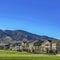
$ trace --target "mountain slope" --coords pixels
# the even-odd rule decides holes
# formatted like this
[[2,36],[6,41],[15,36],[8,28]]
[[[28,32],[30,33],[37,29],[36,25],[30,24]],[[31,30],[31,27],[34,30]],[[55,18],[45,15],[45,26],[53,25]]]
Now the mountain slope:
[[0,30],[0,42],[2,42],[7,43],[16,41],[29,40],[44,40],[55,39],[47,36],[42,36],[34,34],[21,30]]

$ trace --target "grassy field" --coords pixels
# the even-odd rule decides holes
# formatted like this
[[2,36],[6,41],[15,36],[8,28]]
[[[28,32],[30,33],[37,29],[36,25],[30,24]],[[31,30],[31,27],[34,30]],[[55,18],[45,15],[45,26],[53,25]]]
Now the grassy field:
[[0,50],[0,60],[60,60],[60,57],[59,56],[51,55],[38,54],[33,54],[25,52],[22,52],[12,51]]

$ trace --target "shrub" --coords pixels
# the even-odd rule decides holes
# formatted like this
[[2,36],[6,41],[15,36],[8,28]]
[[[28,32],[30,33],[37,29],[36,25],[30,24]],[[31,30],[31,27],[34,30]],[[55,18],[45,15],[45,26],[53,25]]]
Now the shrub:
[[49,54],[53,54],[56,55],[57,54],[57,50],[51,50],[50,49]]

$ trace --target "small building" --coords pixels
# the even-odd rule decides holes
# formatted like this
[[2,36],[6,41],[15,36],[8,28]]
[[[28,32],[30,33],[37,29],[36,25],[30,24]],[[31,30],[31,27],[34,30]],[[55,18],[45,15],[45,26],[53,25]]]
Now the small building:
[[34,41],[29,41],[28,44],[28,52],[32,52],[31,53],[35,50],[34,44]]
[[36,40],[34,43],[35,50],[33,51],[36,53],[42,53],[42,46],[41,46],[43,42],[42,40]]
[[17,50],[22,51],[23,49],[22,44],[20,43],[14,43],[10,44],[10,50]]
[[9,50],[10,46],[10,42],[9,44],[5,44],[4,46],[4,50]]
[[42,53],[48,53],[51,47],[50,42],[51,41],[45,40],[42,42],[41,49],[42,49]]
[[56,46],[57,53],[60,54],[60,40],[58,40]]
[[0,43],[0,49],[4,49],[4,46],[7,44],[3,43]]
[[34,40],[36,41],[30,41],[29,44],[29,48],[28,48],[30,52],[37,53],[41,53],[41,45],[43,41],[39,40]]
[[21,44],[23,48],[23,51],[27,51],[28,49],[28,41],[25,40],[21,42],[23,43]]
[[52,41],[52,50],[55,51],[57,50],[57,47],[56,49],[58,40],[54,39]]

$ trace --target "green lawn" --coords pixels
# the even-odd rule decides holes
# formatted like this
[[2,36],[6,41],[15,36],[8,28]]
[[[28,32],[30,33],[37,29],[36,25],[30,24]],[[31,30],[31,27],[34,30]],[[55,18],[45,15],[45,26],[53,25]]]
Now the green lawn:
[[22,52],[12,51],[0,50],[0,60],[60,60],[60,57],[58,56],[50,55],[38,54],[33,54],[25,52]]

